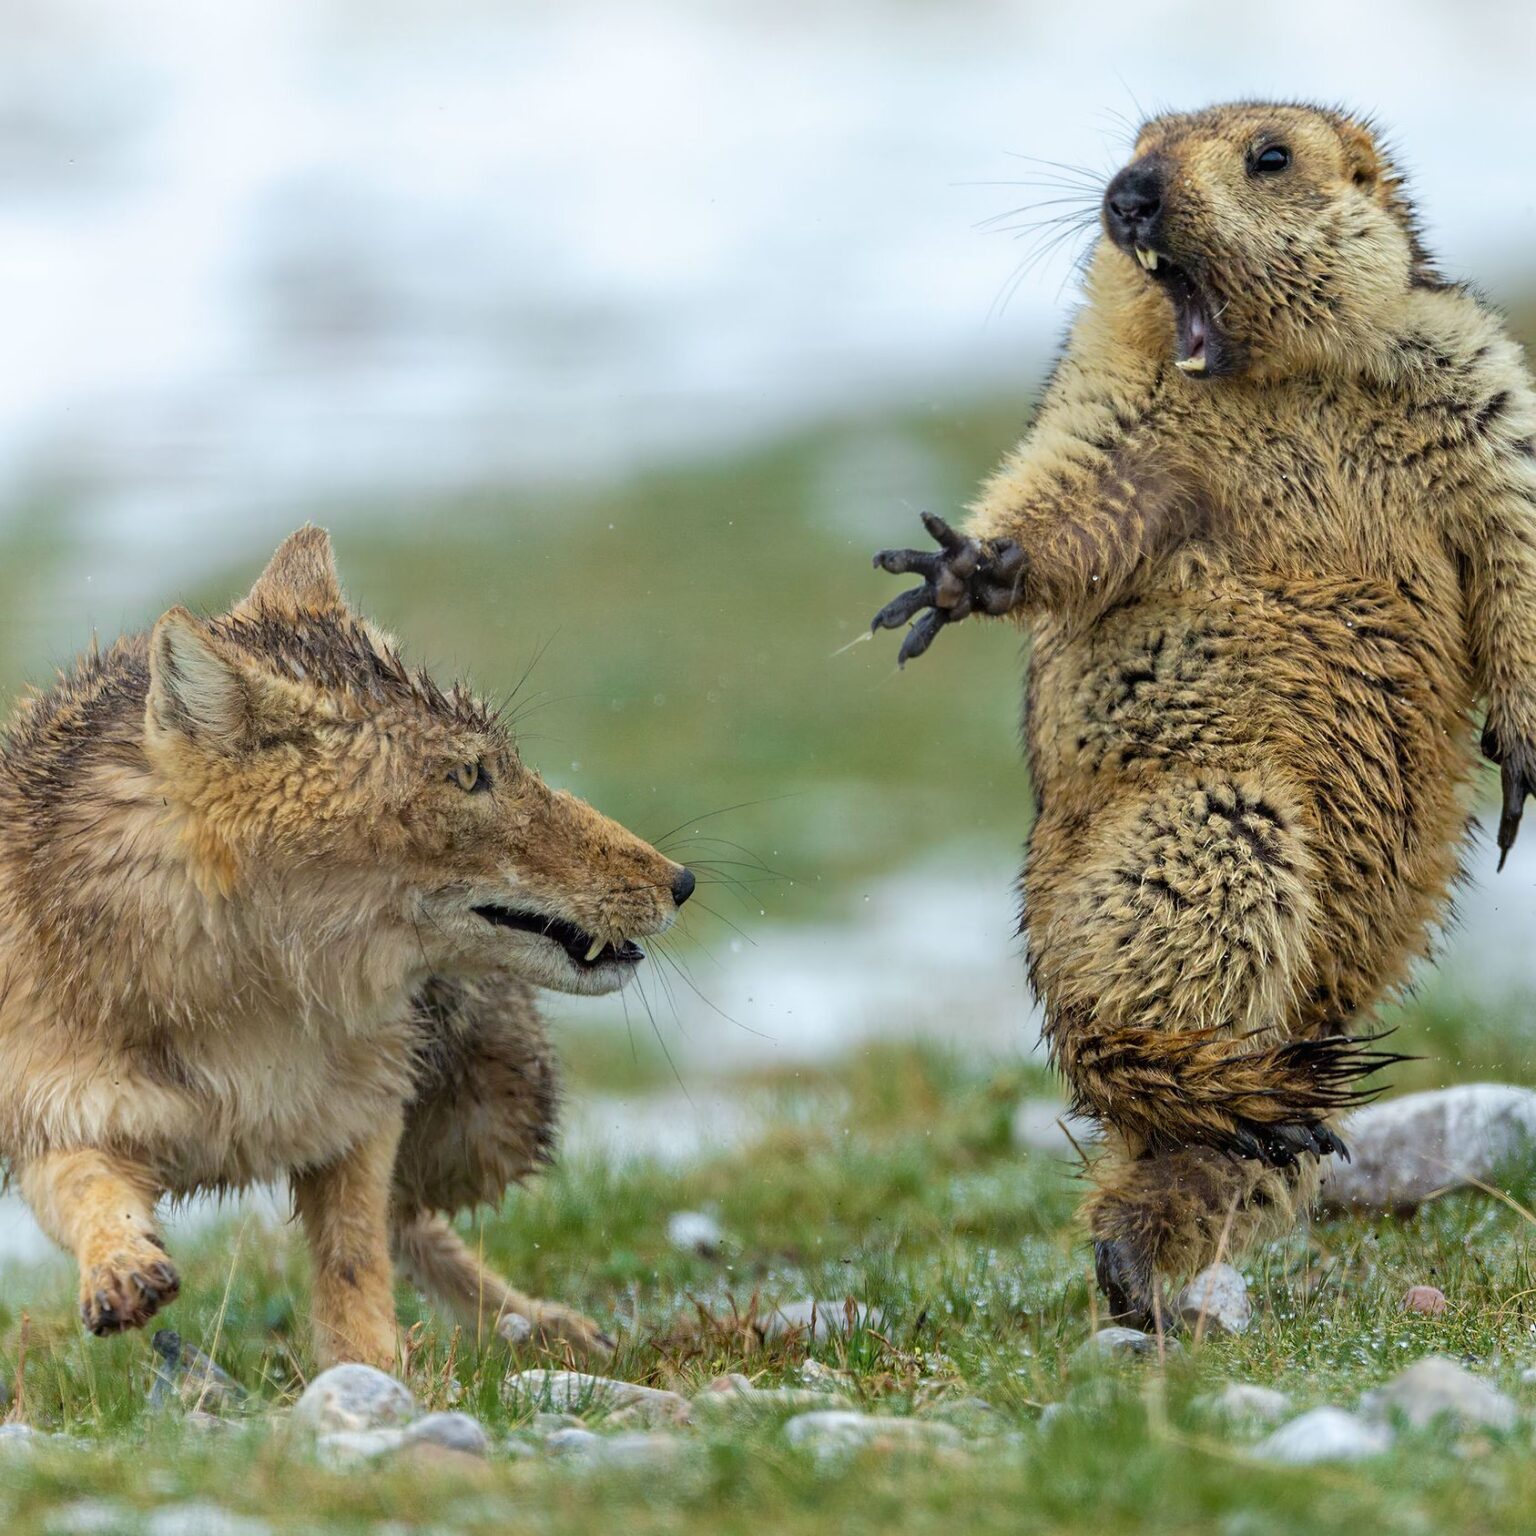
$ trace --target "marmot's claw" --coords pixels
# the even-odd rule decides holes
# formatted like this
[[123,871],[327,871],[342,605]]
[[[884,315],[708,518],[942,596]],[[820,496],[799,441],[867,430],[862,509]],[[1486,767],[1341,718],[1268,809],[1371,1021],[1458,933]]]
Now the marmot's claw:
[[1337,1155],[1348,1161],[1350,1152],[1337,1134],[1323,1124],[1298,1122],[1265,1124],[1243,1122],[1234,1127],[1227,1137],[1228,1148],[1237,1156],[1261,1161],[1269,1167],[1283,1169],[1293,1166],[1301,1153],[1308,1152],[1318,1157]]
[[873,566],[893,574],[915,574],[923,577],[923,585],[903,593],[879,611],[871,623],[872,631],[900,627],[916,618],[897,656],[899,665],[925,652],[943,626],[979,611],[996,617],[1008,613],[1020,600],[1025,567],[1024,551],[1011,540],[980,542],[955,531],[942,518],[927,512],[921,514],[925,529],[940,547],[939,552],[889,548],[874,555]]
[[1536,745],[1517,739],[1507,741],[1490,719],[1485,725],[1481,742],[1483,754],[1499,765],[1501,774],[1502,804],[1497,836],[1499,854],[1498,869],[1502,870],[1519,831],[1525,798],[1536,793]]

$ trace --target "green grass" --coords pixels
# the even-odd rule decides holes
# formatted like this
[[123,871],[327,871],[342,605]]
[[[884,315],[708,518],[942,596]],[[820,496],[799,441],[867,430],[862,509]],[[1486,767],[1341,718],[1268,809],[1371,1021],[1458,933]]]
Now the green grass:
[[[1070,1357],[1095,1320],[1086,1251],[1071,1229],[1077,1182],[1060,1160],[1013,1150],[1007,1126],[1017,1096],[1046,1086],[1029,1064],[963,1062],[932,1050],[887,1046],[828,1070],[753,1081],[782,1107],[752,1144],[683,1169],[574,1160],[510,1199],[504,1211],[469,1227],[494,1262],[530,1289],[577,1304],[625,1329],[615,1375],[691,1391],[726,1369],[793,1383],[807,1355],[846,1375],[844,1389],[878,1412],[933,1415],[974,1396],[995,1408],[970,1455],[865,1456],[825,1465],[786,1445],[779,1422],[707,1423],[679,1432],[684,1451],[668,1473],[576,1468],[550,1458],[497,1455],[478,1473],[393,1466],[338,1473],[318,1466],[263,1412],[245,1430],[200,1434],[143,1406],[150,1352],[143,1336],[88,1341],[73,1322],[68,1291],[56,1282],[8,1286],[0,1323],[0,1372],[14,1380],[23,1309],[30,1319],[24,1402],[28,1418],[93,1443],[0,1459],[0,1529],[42,1530],[45,1511],[89,1493],[139,1510],[202,1497],[292,1530],[362,1530],[389,1519],[467,1530],[868,1531],[891,1529],[1162,1531],[1524,1530],[1536,1486],[1528,1421],[1510,1437],[1411,1438],[1373,1464],[1280,1472],[1249,1460],[1246,1440],[1204,1420],[1193,1400],[1227,1378],[1276,1384],[1304,1405],[1347,1404],[1423,1352],[1464,1357],[1536,1410],[1517,1370],[1534,1352],[1528,1219],[1501,1202],[1467,1194],[1440,1199],[1411,1223],[1326,1222],[1257,1254],[1248,1270],[1261,1313],[1244,1339],[1205,1342],[1168,1367],[1088,1375]],[[187,1286],[167,1321],[216,1351],[267,1410],[291,1400],[313,1367],[304,1335],[306,1265],[295,1234],[231,1223],[180,1254]],[[527,1438],[532,1405],[502,1400],[506,1346],[477,1347],[402,1290],[401,1316],[414,1330],[411,1382],[424,1404],[474,1411],[501,1437]],[[847,1339],[762,1345],[734,1320],[762,1305],[808,1295],[865,1302],[871,1314]],[[709,1208],[735,1240],[725,1258],[710,1261],[673,1251],[664,1234],[670,1211]],[[1416,1282],[1437,1283],[1453,1301],[1446,1318],[1406,1317],[1398,1304]],[[1065,1401],[1072,1410],[1041,1427],[1042,1406]]]

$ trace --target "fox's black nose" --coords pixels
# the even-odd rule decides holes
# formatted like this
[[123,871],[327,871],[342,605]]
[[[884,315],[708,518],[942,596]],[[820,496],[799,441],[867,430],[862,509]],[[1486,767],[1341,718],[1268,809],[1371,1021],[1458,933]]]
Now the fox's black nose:
[[692,870],[684,867],[679,872],[672,882],[671,889],[675,905],[681,907],[693,893],[696,887],[696,878]]
[[1142,159],[1124,168],[1113,178],[1106,190],[1104,202],[1105,215],[1110,234],[1121,245],[1147,244],[1162,208],[1164,196],[1164,180],[1161,169],[1154,160]]

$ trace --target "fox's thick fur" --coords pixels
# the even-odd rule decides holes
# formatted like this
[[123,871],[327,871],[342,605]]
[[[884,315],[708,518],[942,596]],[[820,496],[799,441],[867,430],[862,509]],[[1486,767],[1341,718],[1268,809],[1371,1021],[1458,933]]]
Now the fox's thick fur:
[[312,1252],[316,1356],[392,1365],[397,1355],[391,1255],[481,1334],[515,1311],[542,1337],[601,1351],[607,1338],[576,1311],[523,1296],[479,1265],[445,1217],[502,1193],[549,1157],[558,1084],[533,988],[596,992],[622,986],[639,955],[630,940],[665,928],[693,884],[688,872],[569,794],[552,792],[524,765],[498,717],[464,689],[443,690],[403,665],[391,640],[346,607],[325,533],[309,527],[289,538],[243,602],[216,619],[173,608],[152,629],[90,656],[15,712],[0,757],[0,1155],[42,1227],[79,1260],[83,1320],[96,1333],[139,1326],[176,1293],[179,1279],[155,1227],[160,1198],[286,1179]]
[[[901,623],[926,602],[928,631],[907,643],[915,655],[953,612],[1015,610],[1033,632],[1025,726],[1038,803],[1022,885],[1031,977],[1047,1011],[1047,1039],[1077,1101],[1108,1133],[1085,1212],[1113,1308],[1155,1318],[1160,1285],[1289,1226],[1313,1190],[1328,1125],[1377,1058],[1347,1039],[1424,952],[1458,868],[1476,740],[1469,713],[1480,699],[1517,815],[1536,742],[1536,398],[1520,351],[1489,307],[1433,270],[1396,169],[1368,127],[1340,112],[1244,103],[1150,121],[1136,143],[1132,166],[1149,172],[1153,265],[1108,225],[1086,269],[1086,300],[1029,433],[982,492],[965,532],[977,542],[942,566],[893,550],[876,561],[931,578],[876,623]],[[1178,313],[1178,272],[1197,290],[1210,337],[1204,358],[1191,359],[1188,317]]]

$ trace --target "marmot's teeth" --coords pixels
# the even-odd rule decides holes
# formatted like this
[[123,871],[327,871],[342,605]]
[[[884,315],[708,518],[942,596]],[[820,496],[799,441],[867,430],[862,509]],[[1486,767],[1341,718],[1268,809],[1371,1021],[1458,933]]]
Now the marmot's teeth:
[[1175,360],[1175,367],[1187,373],[1202,373],[1206,371],[1206,361],[1203,355]]
[[1149,272],[1155,272],[1158,266],[1159,258],[1156,252],[1148,248],[1137,246],[1135,252],[1136,256],[1140,264]]
[[606,941],[599,938],[593,941],[592,945],[584,957],[587,964],[594,963],[606,945]]

